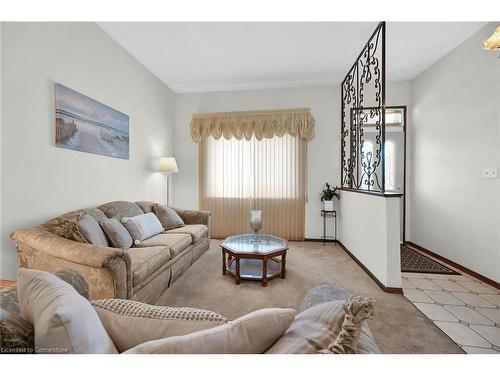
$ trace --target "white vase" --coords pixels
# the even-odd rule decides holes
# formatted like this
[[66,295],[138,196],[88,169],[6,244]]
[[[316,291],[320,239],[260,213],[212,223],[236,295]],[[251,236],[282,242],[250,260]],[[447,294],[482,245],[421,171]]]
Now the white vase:
[[333,200],[324,200],[323,203],[323,210],[328,211],[333,211],[334,209],[333,204]]
[[259,231],[262,227],[262,211],[260,210],[250,210],[250,225],[251,227],[254,231],[254,236],[252,240],[253,242],[257,242],[260,241],[258,234]]

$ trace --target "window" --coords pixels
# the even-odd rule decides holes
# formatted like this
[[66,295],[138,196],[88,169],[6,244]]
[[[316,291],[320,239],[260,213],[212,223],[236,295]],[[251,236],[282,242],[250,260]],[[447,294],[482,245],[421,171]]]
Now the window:
[[[389,140],[385,142],[385,191],[395,191],[395,164],[396,150],[395,143]],[[368,166],[374,162],[373,145],[372,141],[364,141],[363,144],[363,152],[362,165]],[[363,189],[368,190],[368,176],[363,174],[363,179],[361,187]]]
[[385,144],[385,191],[395,191],[395,143],[392,141],[386,141]]
[[302,138],[286,135],[258,140],[254,137],[249,140],[226,139],[222,137],[217,140],[210,135],[200,145],[200,206],[212,212],[212,236],[221,238],[233,234],[249,232],[249,210],[254,209],[262,209],[263,232],[269,233],[293,240],[301,240],[304,236],[305,186],[307,141]]
[[[399,108],[394,109],[386,109],[385,116],[385,122],[386,126],[403,126],[403,110]],[[380,121],[380,117],[378,115],[370,116],[370,109],[363,109],[362,112],[363,126],[375,126],[377,121]],[[358,113],[360,112],[355,112]]]

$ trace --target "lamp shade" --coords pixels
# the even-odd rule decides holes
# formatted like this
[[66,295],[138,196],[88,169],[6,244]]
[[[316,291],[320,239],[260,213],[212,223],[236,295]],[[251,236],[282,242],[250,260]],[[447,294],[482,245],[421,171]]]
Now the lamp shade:
[[158,164],[157,169],[158,172],[167,173],[175,173],[179,172],[176,161],[174,157],[165,157],[161,158]]
[[491,50],[500,50],[500,26],[498,26],[493,34],[487,39],[483,42],[484,49]]

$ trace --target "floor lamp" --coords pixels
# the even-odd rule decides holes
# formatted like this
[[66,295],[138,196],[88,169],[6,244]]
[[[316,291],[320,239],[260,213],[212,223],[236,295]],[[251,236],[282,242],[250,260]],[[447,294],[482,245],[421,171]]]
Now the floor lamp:
[[166,176],[166,203],[167,207],[170,203],[169,194],[169,178],[172,173],[175,173],[179,172],[176,161],[174,157],[165,157],[161,158],[158,164],[157,171],[165,174]]

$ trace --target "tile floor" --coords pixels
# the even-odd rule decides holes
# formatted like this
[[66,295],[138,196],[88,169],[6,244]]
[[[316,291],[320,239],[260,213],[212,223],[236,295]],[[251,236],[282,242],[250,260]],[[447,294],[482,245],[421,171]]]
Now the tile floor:
[[500,354],[500,290],[480,281],[466,274],[458,275],[424,274],[416,273],[402,273],[402,285],[404,295],[425,315],[430,319],[446,334],[459,345],[466,353],[475,354],[483,353]]

